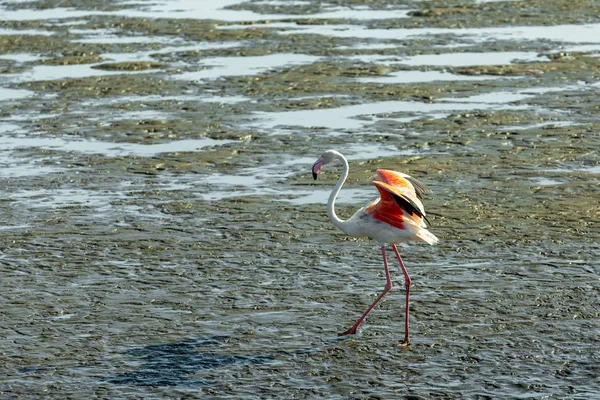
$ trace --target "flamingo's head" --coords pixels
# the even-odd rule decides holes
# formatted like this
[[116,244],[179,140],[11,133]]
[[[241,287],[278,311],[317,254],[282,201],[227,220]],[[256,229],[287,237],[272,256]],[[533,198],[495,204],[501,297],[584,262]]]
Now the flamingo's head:
[[321,155],[315,162],[312,167],[312,174],[315,181],[319,172],[323,166],[332,162],[336,160],[339,153],[333,150],[328,150]]

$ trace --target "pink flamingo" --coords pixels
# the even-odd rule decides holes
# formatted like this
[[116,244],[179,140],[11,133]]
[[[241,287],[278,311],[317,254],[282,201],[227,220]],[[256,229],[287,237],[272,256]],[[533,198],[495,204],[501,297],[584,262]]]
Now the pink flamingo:
[[319,157],[312,167],[312,173],[315,180],[322,167],[335,161],[342,161],[343,171],[329,197],[327,205],[327,213],[332,223],[340,229],[347,235],[353,237],[368,237],[377,241],[380,245],[384,263],[385,273],[387,283],[382,292],[350,329],[338,335],[354,334],[367,315],[392,287],[386,254],[385,244],[391,244],[405,278],[406,298],[405,327],[405,339],[397,345],[406,347],[409,343],[409,303],[411,279],[404,265],[396,245],[401,242],[415,240],[425,242],[432,245],[438,242],[438,238],[427,230],[426,218],[424,209],[421,199],[427,188],[417,180],[403,173],[380,169],[376,171],[381,181],[373,181],[379,192],[380,198],[360,209],[348,219],[344,221],[337,216],[334,209],[334,202],[348,176],[349,167],[348,162],[342,154],[334,150],[328,150]]

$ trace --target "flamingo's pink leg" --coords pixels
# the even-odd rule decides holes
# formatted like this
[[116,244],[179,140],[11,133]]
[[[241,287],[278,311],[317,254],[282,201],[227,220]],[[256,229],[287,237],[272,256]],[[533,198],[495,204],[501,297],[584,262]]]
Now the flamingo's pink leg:
[[386,278],[387,282],[385,287],[382,292],[373,303],[366,311],[356,322],[350,329],[344,332],[339,334],[339,336],[342,336],[356,333],[357,329],[366,317],[367,315],[374,307],[392,287],[392,283],[389,271],[386,254],[385,246],[381,246],[381,249],[383,257]]
[[410,340],[409,339],[409,303],[410,293],[411,279],[403,262],[395,244],[392,245],[392,246],[395,253],[399,262],[400,266],[405,278],[406,300],[405,323],[405,336],[403,342],[400,342],[396,345],[403,347],[409,345]]

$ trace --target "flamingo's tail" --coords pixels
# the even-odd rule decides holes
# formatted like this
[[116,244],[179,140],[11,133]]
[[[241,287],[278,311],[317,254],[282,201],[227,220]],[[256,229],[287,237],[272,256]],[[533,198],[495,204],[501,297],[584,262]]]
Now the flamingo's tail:
[[416,236],[421,240],[431,245],[432,245],[438,242],[439,240],[437,237],[426,229],[421,229],[417,232]]

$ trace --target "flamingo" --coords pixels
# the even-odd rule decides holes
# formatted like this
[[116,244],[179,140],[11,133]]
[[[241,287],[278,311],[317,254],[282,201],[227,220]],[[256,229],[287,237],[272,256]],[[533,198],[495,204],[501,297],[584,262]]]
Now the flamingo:
[[347,159],[340,153],[334,150],[328,150],[321,155],[312,166],[312,174],[315,181],[322,167],[340,160],[343,166],[343,171],[329,197],[327,205],[327,214],[332,223],[347,235],[353,237],[367,237],[373,239],[379,243],[383,258],[386,280],[386,284],[382,292],[349,330],[338,334],[341,336],[354,334],[367,315],[392,287],[391,279],[386,254],[386,244],[390,244],[397,258],[405,279],[406,303],[404,340],[396,345],[403,347],[409,345],[409,303],[411,279],[403,262],[396,245],[402,242],[417,240],[433,245],[438,242],[438,238],[426,229],[429,223],[426,217],[422,201],[423,194],[428,191],[425,185],[406,174],[394,171],[380,169],[376,171],[380,180],[373,181],[381,197],[360,209],[347,220],[343,220],[338,217],[334,209],[334,203],[340,191],[348,176],[349,166]]

